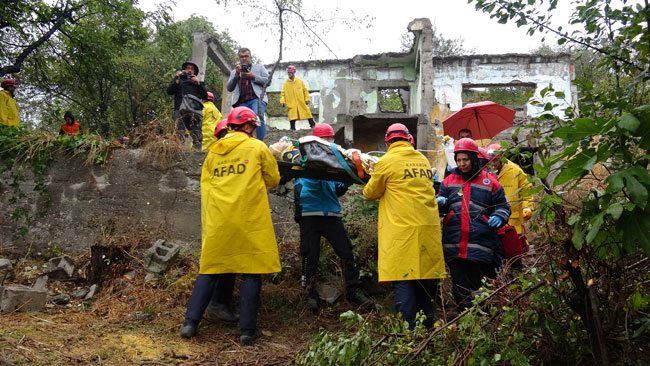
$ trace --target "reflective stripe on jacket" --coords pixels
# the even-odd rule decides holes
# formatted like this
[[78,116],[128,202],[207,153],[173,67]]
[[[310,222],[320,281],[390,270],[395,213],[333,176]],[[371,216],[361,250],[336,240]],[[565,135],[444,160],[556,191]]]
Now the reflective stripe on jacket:
[[488,225],[488,218],[493,215],[500,217],[505,224],[510,216],[510,207],[503,190],[496,177],[481,170],[477,177],[467,183],[460,174],[459,168],[454,168],[451,173],[441,184],[439,196],[447,198],[446,206],[440,208],[441,213],[446,213],[443,223],[442,237],[445,259],[450,260],[457,257],[475,260],[488,263],[500,264],[501,256],[501,242],[496,229]]
[[231,132],[210,147],[203,165],[201,177],[201,206],[202,244],[200,274],[235,273],[272,273],[281,271],[278,249],[273,227],[267,193],[267,188],[272,188],[278,185],[280,178],[277,163],[267,146],[262,142],[240,132]]

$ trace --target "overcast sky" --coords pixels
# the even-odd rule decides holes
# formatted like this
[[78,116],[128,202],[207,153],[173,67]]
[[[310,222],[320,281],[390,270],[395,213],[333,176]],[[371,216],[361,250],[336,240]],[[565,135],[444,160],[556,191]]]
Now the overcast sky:
[[[528,53],[542,44],[542,36],[529,37],[526,33],[526,28],[518,28],[513,24],[499,24],[487,14],[475,10],[473,4],[467,4],[467,0],[346,0],[302,0],[307,8],[321,7],[326,12],[337,6],[341,9],[335,16],[347,18],[352,10],[357,18],[374,17],[371,28],[365,29],[351,29],[345,26],[336,27],[324,35],[324,39],[333,50],[338,58],[350,58],[358,54],[374,54],[386,52],[397,52],[401,50],[400,37],[404,33],[409,22],[416,18],[429,18],[440,34],[449,39],[463,37],[465,48],[474,48],[477,54]],[[250,48],[255,56],[265,63],[272,63],[278,56],[278,37],[276,33],[250,27],[245,21],[253,21],[246,15],[247,9],[233,6],[232,2],[226,7],[219,5],[213,0],[195,0],[193,1],[182,1],[174,7],[174,16],[176,21],[185,19],[193,14],[202,15],[212,22],[218,31],[225,31],[241,45]],[[310,53],[309,48],[293,43],[284,52],[283,61],[295,61],[320,58],[331,59],[335,57],[324,48],[317,48],[314,53]],[[559,3],[566,7],[554,15],[556,21],[568,20],[570,0],[564,0]],[[152,10],[163,0],[140,0],[140,7],[147,12]],[[545,43],[553,45],[556,43],[548,37]],[[253,4],[257,2],[270,0],[256,0]]]

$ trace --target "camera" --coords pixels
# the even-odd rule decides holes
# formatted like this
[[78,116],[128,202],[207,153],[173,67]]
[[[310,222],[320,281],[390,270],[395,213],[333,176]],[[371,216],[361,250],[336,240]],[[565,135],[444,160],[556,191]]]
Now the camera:
[[241,67],[241,72],[244,73],[248,73],[250,70],[250,65],[246,64],[242,64]]
[[183,80],[190,80],[192,78],[192,74],[189,72],[185,70],[182,70],[181,72],[180,79]]

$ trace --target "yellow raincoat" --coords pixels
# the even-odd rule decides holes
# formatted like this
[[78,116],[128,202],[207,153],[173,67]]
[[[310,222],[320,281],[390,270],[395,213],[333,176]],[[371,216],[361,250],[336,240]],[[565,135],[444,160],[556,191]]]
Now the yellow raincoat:
[[0,123],[10,127],[19,127],[19,118],[18,109],[16,103],[14,99],[11,95],[8,90],[2,90],[0,93]]
[[215,129],[217,125],[222,119],[222,114],[212,101],[204,101],[203,104],[203,114],[202,133],[203,137],[202,142],[202,151],[207,150],[212,143],[218,140],[214,135]]
[[432,177],[431,167],[427,159],[406,141],[398,141],[391,144],[386,154],[376,164],[370,180],[363,190],[363,195],[369,200],[380,199],[378,230],[379,237],[378,252],[378,264],[379,282],[424,279],[444,278],[445,266],[441,240],[441,232],[440,221]]
[[301,79],[294,77],[294,80],[287,79],[283,85],[281,95],[280,104],[286,104],[288,112],[288,116],[289,120],[303,120],[313,118],[308,105],[309,101],[310,101],[309,92],[304,83]]
[[202,248],[199,274],[240,273],[256,274],[265,273],[275,273],[281,270],[277,243],[271,219],[270,208],[266,189],[277,186],[280,179],[277,163],[267,146],[261,141],[250,137],[241,132],[231,132],[210,147],[203,165],[201,177],[201,202]]
[[526,173],[517,164],[508,160],[503,165],[498,175],[498,180],[504,190],[511,207],[511,214],[508,223],[516,228],[517,233],[522,234],[523,214],[523,209],[526,208],[533,210],[533,197],[530,195],[524,197],[520,192],[532,188],[532,185],[528,182]]

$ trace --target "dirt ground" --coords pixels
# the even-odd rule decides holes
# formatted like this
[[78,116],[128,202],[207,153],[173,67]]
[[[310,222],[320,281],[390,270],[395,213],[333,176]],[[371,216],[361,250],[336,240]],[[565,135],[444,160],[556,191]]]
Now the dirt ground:
[[[263,336],[253,347],[239,346],[239,330],[236,324],[201,322],[197,336],[187,341],[180,337],[179,330],[198,269],[198,253],[181,253],[181,257],[170,271],[149,281],[145,281],[145,272],[135,257],[123,268],[127,275],[105,279],[98,293],[90,300],[73,299],[67,306],[48,303],[42,312],[16,312],[0,315],[0,365],[32,365],[36,366],[81,365],[281,365],[291,363],[299,351],[307,347],[313,336],[323,329],[336,330],[342,326],[338,319],[339,314],[348,310],[362,311],[341,300],[332,305],[323,304],[320,313],[315,315],[304,308],[304,295],[298,284],[297,263],[285,263],[297,260],[297,256],[283,259],[285,269],[280,274],[264,276],[258,320]],[[81,273],[69,280],[48,281],[50,295],[62,293],[70,294],[80,287],[88,284]],[[42,262],[29,261],[15,267],[16,278],[11,283],[31,285],[41,271],[37,268]],[[375,299],[382,303],[391,303],[386,295]],[[285,248],[284,253],[293,253],[292,248]],[[74,258],[79,264],[85,258]]]

